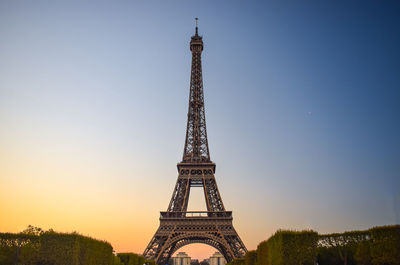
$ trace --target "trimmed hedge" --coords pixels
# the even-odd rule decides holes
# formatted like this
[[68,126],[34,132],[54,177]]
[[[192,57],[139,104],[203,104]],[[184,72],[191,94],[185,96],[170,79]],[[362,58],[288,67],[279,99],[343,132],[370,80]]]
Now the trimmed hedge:
[[248,251],[244,257],[244,264],[247,265],[256,265],[257,263],[257,251],[253,250],[254,251]]
[[[260,243],[255,251],[248,251],[244,257],[232,260],[228,265],[310,265],[315,264],[326,265],[400,265],[400,225],[375,227],[365,231],[356,231],[324,235],[319,235],[313,231],[287,231],[279,230],[267,240]],[[15,234],[11,233],[0,233],[0,265],[7,265],[23,264],[28,265],[107,265],[156,265],[153,260],[145,260],[142,256],[132,253],[119,253],[114,257],[113,250],[110,244],[104,241],[97,240],[74,233],[57,233],[53,231],[44,232],[39,228],[30,227],[22,233]]]
[[318,263],[321,265],[329,265],[336,264],[353,265],[357,264],[355,257],[356,252],[359,244],[366,241],[370,239],[370,233],[367,229],[367,231],[353,231],[349,232],[328,234],[319,236],[318,247],[319,245],[318,258]]
[[371,239],[370,252],[373,265],[382,265],[387,264],[396,265],[400,264],[400,225],[392,225],[394,226],[389,226],[375,227],[369,230],[371,234]]
[[328,265],[400,265],[400,225],[376,227],[363,231],[355,231],[340,233],[320,235],[313,231],[305,231],[299,232],[279,230],[267,240],[260,243],[257,247],[257,251],[249,251],[244,258],[236,259],[227,264],[232,265],[312,265],[310,264]]
[[318,247],[318,253],[317,257],[318,265],[343,265],[343,261],[342,260],[337,253],[337,250],[333,248],[329,247]]
[[[226,265],[245,265],[245,260],[242,256],[242,258],[237,258],[227,263]],[[203,263],[202,261],[200,264]]]
[[257,255],[257,261],[258,265],[268,265],[268,256],[267,241],[262,241],[257,247],[257,251],[256,249]]
[[113,254],[113,250],[110,244],[104,241],[97,240],[74,233],[70,234],[62,233],[57,233],[53,231],[49,231],[38,234],[28,234],[20,233],[16,234],[8,233],[0,233],[0,265],[7,265],[21,264],[30,265],[113,265],[115,259]]
[[88,265],[106,265],[113,264],[114,261],[113,250],[110,244],[106,242],[97,240],[74,233],[70,234],[51,232],[45,232],[40,237],[40,257],[41,261],[47,264],[62,265],[79,265],[83,264]]
[[372,259],[370,251],[370,244],[372,244],[368,241],[363,241],[365,242],[360,242],[357,247],[356,251],[354,255],[355,261],[356,259],[357,264],[362,265],[372,265]]
[[155,261],[153,260],[145,260],[144,264],[145,263],[147,265],[156,265]]
[[376,227],[363,231],[356,231],[324,235],[320,235],[318,253],[318,261],[319,265],[336,265],[351,265],[355,264],[364,265],[400,265],[400,225],[395,225],[391,226]]
[[12,265],[20,263],[22,264],[31,265],[36,264],[39,258],[38,253],[40,245],[39,242],[39,237],[38,235],[6,233],[0,233],[0,264],[5,265]]
[[[124,265],[141,265],[145,264],[145,260],[143,256],[137,254],[131,253],[118,253],[117,256]],[[146,261],[149,262],[151,261]]]
[[267,240],[258,245],[257,252],[257,265],[302,265],[300,264],[310,265],[314,264],[316,258],[318,234],[313,231],[303,231],[299,232],[295,231],[286,231],[280,230]]

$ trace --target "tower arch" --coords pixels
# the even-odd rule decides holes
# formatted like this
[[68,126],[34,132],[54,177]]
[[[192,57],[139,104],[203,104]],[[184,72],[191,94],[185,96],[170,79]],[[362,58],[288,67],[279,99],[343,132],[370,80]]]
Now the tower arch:
[[174,253],[183,247],[192,244],[198,243],[207,245],[212,247],[219,251],[224,257],[227,261],[231,261],[234,257],[234,252],[229,251],[229,247],[226,241],[222,238],[215,235],[206,234],[202,233],[186,233],[188,234],[183,234],[176,237],[172,240],[166,245],[166,249],[171,253],[167,256],[172,257]]

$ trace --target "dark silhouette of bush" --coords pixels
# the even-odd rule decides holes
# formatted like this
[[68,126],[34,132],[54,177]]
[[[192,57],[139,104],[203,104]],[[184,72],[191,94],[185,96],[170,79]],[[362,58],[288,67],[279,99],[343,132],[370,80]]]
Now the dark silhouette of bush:
[[38,262],[38,254],[40,245],[39,242],[39,235],[28,234],[20,233],[16,234],[12,233],[0,233],[0,265],[12,265],[22,263],[20,264],[33,265]]
[[257,263],[257,251],[253,250],[252,251],[248,251],[244,257],[244,264],[247,265],[256,265]]
[[[124,265],[141,265],[145,264],[145,260],[143,256],[137,254],[131,253],[118,253],[117,256]],[[151,261],[146,261],[149,263],[151,263]]]
[[259,244],[257,250],[257,264],[260,265],[302,265],[300,264],[310,265],[314,264],[316,258],[318,234],[313,231],[287,231],[279,230],[271,237],[266,241]]
[[254,251],[249,251],[244,258],[236,259],[228,263],[228,265],[312,265],[312,264],[325,265],[400,265],[400,225],[375,227],[368,230],[320,235],[313,231],[304,231],[300,232],[279,230],[267,240],[261,242],[257,247],[255,260]]
[[370,246],[371,242],[368,240],[369,241],[360,242],[357,247],[354,257],[358,265],[372,265],[372,259],[371,255]]
[[371,240],[370,251],[373,265],[400,265],[400,225],[394,225],[392,226],[387,226],[375,227],[369,230],[371,235]]
[[144,264],[145,263],[147,265],[156,265],[155,261],[153,260],[145,260]]
[[367,229],[366,231],[353,231],[341,233],[337,233],[321,235],[319,237],[318,243],[319,247],[318,256],[317,260],[320,265],[329,264],[353,265],[358,264],[354,257],[359,244],[366,241],[370,239],[370,233]]
[[112,247],[109,243],[74,233],[59,233],[52,231],[45,232],[38,228],[30,226],[21,233],[0,233],[0,265],[7,265],[21,264],[28,265],[113,265],[115,260]]
[[268,257],[268,245],[266,240],[264,241],[262,241],[257,247],[257,251],[256,249],[257,255],[257,261],[258,265],[267,265],[269,264]]

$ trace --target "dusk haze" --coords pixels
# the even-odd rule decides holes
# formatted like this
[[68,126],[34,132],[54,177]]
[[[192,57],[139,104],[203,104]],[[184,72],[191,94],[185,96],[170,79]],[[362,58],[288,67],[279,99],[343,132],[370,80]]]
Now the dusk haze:
[[[144,265],[128,262],[128,253],[135,253],[149,265],[184,265],[170,259],[180,252],[204,262],[192,265],[215,265],[210,258],[217,251],[232,265],[267,265],[290,264],[273,262],[273,239],[288,236],[315,240],[313,264],[323,265],[326,251],[332,251],[324,245],[335,232],[360,231],[349,252],[349,264],[399,264],[380,260],[376,251],[378,242],[386,246],[400,242],[400,1],[47,1],[3,1],[0,5],[0,265],[5,265],[6,241],[30,226],[30,243],[37,244],[43,262],[46,236],[56,233],[76,235],[94,239],[90,246],[99,246],[105,241],[116,258],[108,265]],[[398,241],[377,240],[383,233],[392,233]],[[25,257],[20,244],[12,257],[16,260]],[[361,258],[366,242],[371,258],[366,262]],[[262,260],[264,240],[270,261]],[[54,259],[51,263],[17,263],[59,265]],[[400,246],[397,253],[381,255],[400,257]],[[305,260],[297,264],[312,265]]]

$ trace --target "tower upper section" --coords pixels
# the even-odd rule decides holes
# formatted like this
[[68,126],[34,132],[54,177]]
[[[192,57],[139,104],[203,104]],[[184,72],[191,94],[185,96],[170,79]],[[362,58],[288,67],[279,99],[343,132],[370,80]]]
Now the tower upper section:
[[190,48],[191,51],[194,52],[201,52],[203,49],[203,44],[202,37],[198,35],[198,20],[196,17],[196,22],[195,35],[191,37]]
[[198,21],[196,17],[196,28],[195,35],[191,37],[190,45],[190,49],[192,53],[192,60],[190,86],[189,103],[187,126],[185,143],[182,163],[211,163],[208,145],[206,126],[204,102],[203,84],[202,73],[201,54],[203,50],[203,42],[202,37],[198,35]]

